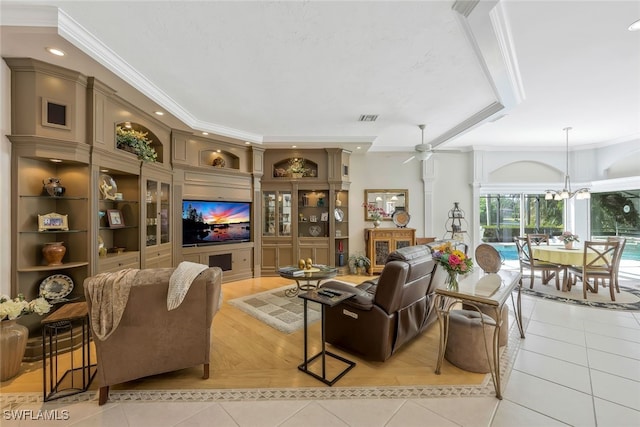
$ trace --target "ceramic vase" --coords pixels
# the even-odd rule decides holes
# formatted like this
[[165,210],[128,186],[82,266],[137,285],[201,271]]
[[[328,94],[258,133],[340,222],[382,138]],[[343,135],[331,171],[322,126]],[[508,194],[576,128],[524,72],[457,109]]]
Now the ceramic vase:
[[448,275],[446,281],[447,289],[453,291],[458,291],[458,273],[457,273],[453,271],[447,271]]
[[43,187],[49,196],[56,197],[62,196],[65,191],[65,187],[62,186],[59,178],[51,177],[43,180]]
[[5,381],[15,376],[19,371],[26,347],[28,336],[28,328],[17,323],[17,320],[4,320],[0,322],[0,352],[2,356],[0,359],[0,381]]
[[374,228],[378,228],[381,224],[381,221],[379,220],[374,220],[373,223]]
[[564,243],[564,245],[565,249],[573,249],[573,241],[569,242]]
[[62,265],[62,260],[66,252],[66,248],[63,244],[63,242],[52,242],[50,243],[46,243],[43,248],[42,251],[44,258],[48,266]]

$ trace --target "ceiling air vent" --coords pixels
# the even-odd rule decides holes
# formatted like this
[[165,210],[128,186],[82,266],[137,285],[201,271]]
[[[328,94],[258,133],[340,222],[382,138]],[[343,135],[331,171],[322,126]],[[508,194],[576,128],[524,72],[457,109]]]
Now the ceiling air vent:
[[370,115],[361,115],[358,120],[358,121],[363,122],[373,122],[377,120],[378,116],[379,115],[368,114]]

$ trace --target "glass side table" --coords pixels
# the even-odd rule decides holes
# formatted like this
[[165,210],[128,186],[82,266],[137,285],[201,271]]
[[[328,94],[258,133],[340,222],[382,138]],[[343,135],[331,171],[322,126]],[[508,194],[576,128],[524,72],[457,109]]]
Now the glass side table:
[[[90,332],[88,310],[86,302],[78,302],[65,305],[42,320],[43,376],[43,391],[44,401],[52,400],[86,391],[89,387],[97,371],[97,364],[91,362]],[[61,366],[58,359],[64,350],[59,351],[59,345],[62,341],[69,339],[72,345],[64,348],[70,348],[69,356],[70,360],[67,366]],[[80,358],[76,353],[78,349],[74,349],[75,343],[79,338],[80,344]],[[60,374],[65,367],[69,367],[61,375]]]

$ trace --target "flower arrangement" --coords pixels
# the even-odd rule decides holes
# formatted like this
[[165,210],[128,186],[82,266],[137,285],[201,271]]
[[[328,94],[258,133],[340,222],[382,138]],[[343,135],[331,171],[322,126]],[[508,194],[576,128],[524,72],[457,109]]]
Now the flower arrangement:
[[303,176],[307,174],[309,170],[305,166],[305,160],[302,158],[293,158],[289,159],[287,171],[290,174],[302,175]]
[[574,242],[579,242],[579,236],[572,233],[573,232],[568,231],[564,231],[560,237],[563,242],[563,243],[567,244],[576,241]]
[[157,153],[152,145],[152,141],[146,138],[148,133],[142,132],[132,129],[127,129],[117,125],[116,130],[116,144],[117,148],[132,152],[137,155],[139,159],[145,162],[156,162],[157,158]]
[[380,221],[385,213],[384,209],[377,207],[375,203],[363,203],[363,205],[362,206],[366,208],[368,214],[368,218],[369,218],[374,221]]
[[52,306],[45,298],[40,297],[29,302],[25,300],[23,294],[19,294],[16,298],[12,299],[5,295],[0,296],[0,320],[14,320],[24,315],[34,313],[41,315],[49,312]]
[[450,242],[447,242],[435,248],[432,254],[433,259],[437,262],[444,268],[448,275],[446,282],[447,284],[447,288],[454,291],[458,291],[458,274],[465,274],[470,273],[473,269],[473,261],[463,252],[454,248]]

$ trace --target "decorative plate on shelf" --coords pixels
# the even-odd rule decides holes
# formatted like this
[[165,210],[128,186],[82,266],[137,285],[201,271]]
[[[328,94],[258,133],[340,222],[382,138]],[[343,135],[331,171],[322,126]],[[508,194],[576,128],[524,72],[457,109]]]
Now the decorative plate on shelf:
[[44,279],[40,285],[40,296],[41,296],[48,300],[59,300],[69,295],[72,291],[74,287],[73,280],[68,276],[61,274],[54,274]]
[[101,174],[99,178],[99,186],[100,190],[105,200],[115,200],[116,198],[117,186],[115,180],[110,176],[105,174]]
[[397,210],[393,213],[392,218],[392,220],[396,226],[401,227],[406,227],[410,220],[410,216],[406,211],[402,210]]
[[309,227],[309,233],[312,237],[316,237],[320,235],[321,231],[321,227],[318,225],[313,225]]
[[344,213],[340,208],[336,208],[334,212],[334,216],[337,221],[342,222],[344,217]]

